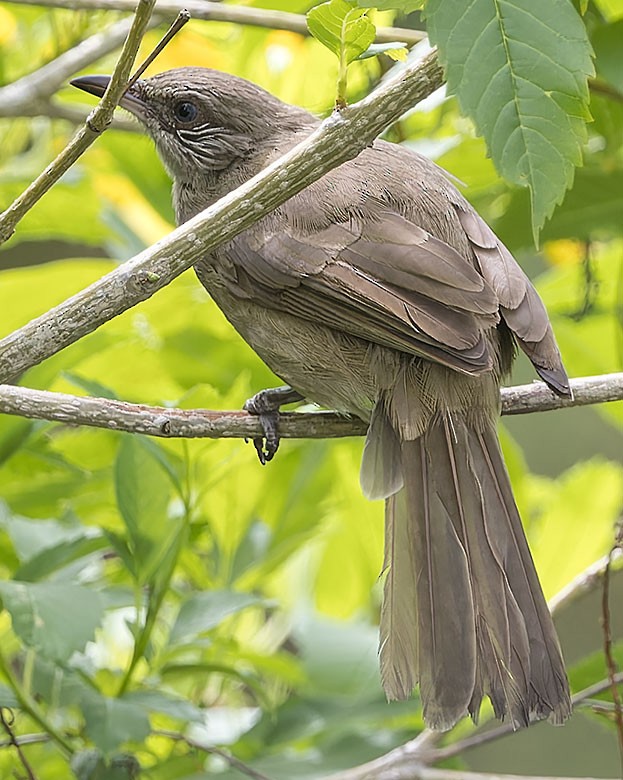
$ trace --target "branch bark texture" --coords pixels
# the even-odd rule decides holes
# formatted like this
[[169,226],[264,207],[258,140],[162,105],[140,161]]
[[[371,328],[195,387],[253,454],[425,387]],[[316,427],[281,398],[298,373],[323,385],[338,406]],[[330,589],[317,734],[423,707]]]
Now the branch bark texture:
[[[276,30],[287,30],[307,36],[309,33],[304,15],[269,9],[247,7],[240,5],[233,5],[205,0],[158,0],[156,7],[157,12],[163,15],[175,16],[180,10],[187,9],[193,18],[209,21],[227,22]],[[125,11],[133,13],[137,0],[7,0],[22,5],[32,5],[72,9]],[[381,27],[376,30],[376,42],[383,43],[397,41],[412,45],[424,39],[427,35],[422,31],[403,28]]]
[[[258,418],[241,411],[182,410],[134,404],[102,398],[82,397],[36,390],[12,385],[0,385],[0,413],[59,422],[71,425],[82,425],[166,438],[252,438],[263,434]],[[623,373],[594,377],[587,377],[571,380],[574,399],[562,399],[556,396],[542,382],[506,388],[501,391],[502,414],[519,414],[619,400],[623,399]],[[280,435],[284,438],[336,438],[365,435],[367,426],[361,419],[323,411],[308,413],[283,413],[280,418]]]
[[[443,75],[435,52],[431,52],[418,64],[412,65],[379,87],[364,100],[328,117],[313,134],[259,174],[155,244],[84,290],[0,341],[0,382],[6,382],[94,330],[100,325],[152,295],[216,246],[230,239],[336,166],[354,157],[407,110],[442,85]],[[24,210],[20,207],[0,224],[0,233],[16,221]]]

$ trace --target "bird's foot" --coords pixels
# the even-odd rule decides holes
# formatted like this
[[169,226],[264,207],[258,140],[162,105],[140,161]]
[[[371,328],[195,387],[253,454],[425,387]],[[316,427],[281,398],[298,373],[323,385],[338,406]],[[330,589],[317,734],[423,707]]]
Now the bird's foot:
[[244,410],[253,415],[258,416],[264,435],[253,439],[254,444],[260,463],[264,465],[273,458],[278,449],[280,440],[278,433],[279,410],[282,405],[298,402],[304,400],[303,396],[288,386],[267,389],[257,393],[244,404]]

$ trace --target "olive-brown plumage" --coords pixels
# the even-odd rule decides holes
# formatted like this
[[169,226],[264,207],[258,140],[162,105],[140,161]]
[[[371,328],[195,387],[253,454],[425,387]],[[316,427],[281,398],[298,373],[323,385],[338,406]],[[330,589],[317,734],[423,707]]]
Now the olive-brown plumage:
[[[419,683],[425,719],[432,728],[447,729],[469,712],[476,719],[483,696],[489,696],[497,716],[522,726],[534,715],[561,723],[570,713],[569,690],[559,646],[526,541],[495,432],[501,377],[510,370],[516,344],[527,353],[541,377],[560,395],[571,392],[543,303],[516,261],[438,167],[429,160],[402,147],[378,141],[353,160],[331,172],[208,256],[197,258],[196,274],[233,325],[273,370],[303,396],[321,404],[357,415],[370,422],[360,476],[365,495],[386,500],[385,588],[381,622],[380,662],[383,686],[389,699],[406,698]],[[318,121],[304,110],[285,104],[247,81],[208,69],[181,68],[135,83],[121,104],[137,116],[153,139],[172,180],[177,221],[182,223],[252,176],[311,132]],[[101,95],[108,77],[84,77],[75,85]]]

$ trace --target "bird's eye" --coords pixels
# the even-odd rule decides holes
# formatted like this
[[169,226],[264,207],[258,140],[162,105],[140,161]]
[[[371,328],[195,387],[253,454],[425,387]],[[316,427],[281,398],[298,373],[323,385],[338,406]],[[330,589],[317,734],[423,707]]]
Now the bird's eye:
[[193,121],[196,117],[198,113],[197,107],[194,103],[187,101],[181,101],[176,104],[174,108],[174,114],[176,119],[181,122],[186,123]]

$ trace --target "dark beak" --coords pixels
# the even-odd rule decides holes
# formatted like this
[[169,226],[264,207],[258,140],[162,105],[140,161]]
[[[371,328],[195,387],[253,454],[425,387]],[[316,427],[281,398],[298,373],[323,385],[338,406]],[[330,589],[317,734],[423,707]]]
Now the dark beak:
[[[88,75],[76,78],[70,81],[71,85],[88,93],[100,98],[104,95],[110,81],[110,76],[104,75]],[[119,103],[120,106],[133,114],[140,119],[144,118],[146,114],[146,108],[145,104],[138,96],[135,91],[135,85],[123,95]]]
[[107,87],[110,81],[110,77],[105,75],[88,75],[71,80],[69,84],[86,92],[101,98],[104,94]]

